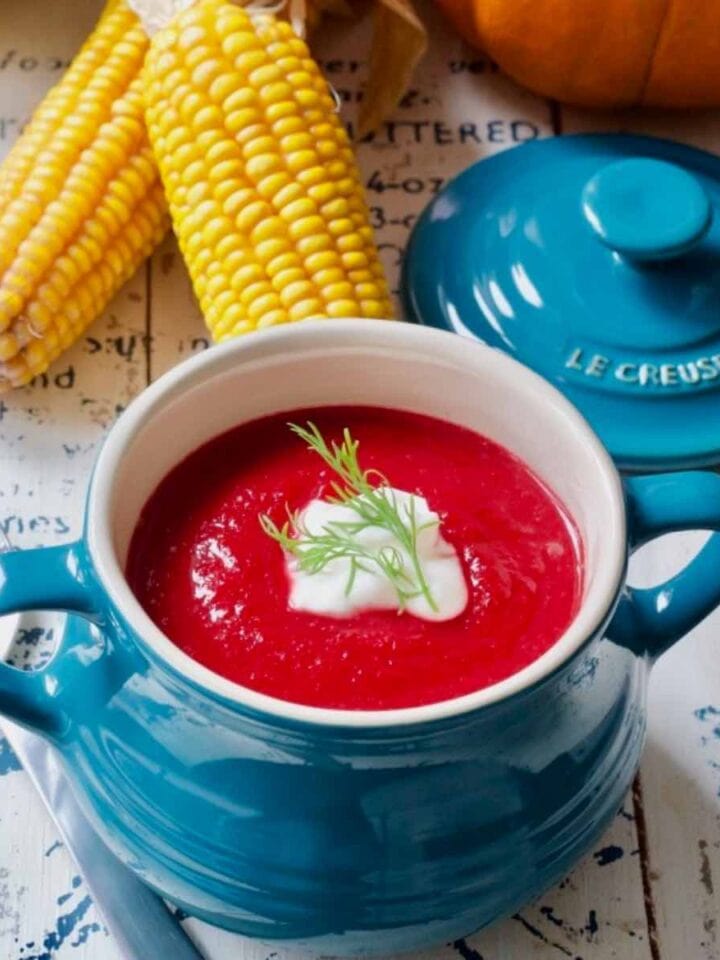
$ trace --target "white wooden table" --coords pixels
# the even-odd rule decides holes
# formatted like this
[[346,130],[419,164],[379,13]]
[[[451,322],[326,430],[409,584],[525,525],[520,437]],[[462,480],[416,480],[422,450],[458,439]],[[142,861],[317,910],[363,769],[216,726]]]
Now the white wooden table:
[[[649,742],[641,773],[608,835],[570,877],[512,919],[474,937],[434,951],[433,957],[501,960],[720,960],[720,615],[716,614],[662,659],[653,676],[649,705]],[[208,344],[175,243],[170,238],[82,340],[34,385],[0,400],[0,524],[19,547],[71,540],[80,533],[86,480],[98,445],[120,410],[155,377]],[[416,85],[392,120],[358,148],[384,258],[393,280],[409,227],[440,182],[476,159],[530,138],[583,130],[627,129],[675,137],[720,152],[720,115],[583,115],[520,92],[489,64],[455,40],[431,10],[426,10],[433,48],[419,72]],[[0,960],[120,960],[118,952],[44,809],[5,743],[0,739]],[[101,0],[3,0],[0,27],[0,153],[6,150],[41,93],[55,78],[96,17]],[[319,50],[328,78],[344,98],[347,118],[352,119],[364,66],[357,32],[340,23],[324,38]],[[280,960],[284,954],[190,921],[188,928],[211,960]],[[701,538],[677,535],[635,559],[635,581],[649,583],[681,565],[697,547]],[[147,960],[168,960],[156,957],[149,944]]]

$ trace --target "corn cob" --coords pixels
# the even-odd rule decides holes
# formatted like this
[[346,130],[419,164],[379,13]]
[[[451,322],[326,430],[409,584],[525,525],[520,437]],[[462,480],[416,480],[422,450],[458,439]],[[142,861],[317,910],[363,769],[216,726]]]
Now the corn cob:
[[47,96],[0,168],[0,389],[22,385],[41,372],[85,330],[158,243],[169,226],[164,195],[145,130],[142,86],[139,77],[148,42],[139,22],[122,0],[109,0],[97,26],[58,85]]
[[217,341],[262,327],[311,317],[392,316],[392,307],[372,234],[353,151],[324,79],[305,45],[287,23],[267,14],[251,14],[222,0],[204,0],[176,17],[152,39],[144,70],[148,130],[169,201],[174,227],[209,329]]

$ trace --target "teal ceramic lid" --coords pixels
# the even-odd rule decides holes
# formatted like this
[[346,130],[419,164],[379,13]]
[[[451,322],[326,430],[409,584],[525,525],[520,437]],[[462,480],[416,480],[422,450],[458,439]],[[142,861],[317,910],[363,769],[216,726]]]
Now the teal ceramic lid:
[[623,469],[667,469],[720,462],[720,158],[671,141],[624,135],[564,136],[530,143],[479,162],[450,182],[425,211],[413,231],[404,264],[402,287],[408,318],[477,338],[510,353],[554,383],[583,411]]

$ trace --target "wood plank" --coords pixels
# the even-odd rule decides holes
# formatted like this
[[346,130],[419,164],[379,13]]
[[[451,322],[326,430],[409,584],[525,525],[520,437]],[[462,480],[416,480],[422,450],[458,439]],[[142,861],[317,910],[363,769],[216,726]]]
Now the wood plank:
[[0,773],[0,792],[3,798],[0,819],[0,955],[7,960],[114,960],[123,960],[110,940],[81,876],[57,837],[57,833],[38,796],[24,773]]
[[[718,611],[658,661],[651,679],[649,699],[649,739],[641,774],[649,850],[650,879],[658,926],[658,938],[664,958],[687,956],[699,960],[718,960],[720,953],[717,924],[720,917],[720,892],[716,885],[720,874],[720,616]],[[656,545],[643,560],[643,582],[657,582],[668,575],[668,546]],[[676,537],[673,568],[692,557],[702,537]]]

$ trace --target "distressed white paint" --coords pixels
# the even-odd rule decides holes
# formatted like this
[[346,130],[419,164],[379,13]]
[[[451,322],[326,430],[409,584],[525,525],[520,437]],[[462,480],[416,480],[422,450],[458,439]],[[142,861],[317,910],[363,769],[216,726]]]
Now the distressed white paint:
[[[0,518],[20,547],[65,540],[79,534],[85,481],[97,444],[121,406],[147,382],[143,341],[147,306],[153,335],[150,371],[154,377],[205,345],[205,336],[175,244],[170,238],[79,345],[54,366],[48,387],[34,386],[5,399],[0,426]],[[658,956],[663,960],[720,960],[713,922],[720,920],[720,753],[720,740],[712,734],[720,718],[695,712],[711,706],[720,710],[720,616],[715,615],[657,665],[650,696],[650,743],[641,775],[650,858],[648,878],[659,925]],[[503,148],[535,128],[543,135],[551,134],[550,111],[544,102],[518,91],[450,37],[428,9],[434,50],[419,71],[416,90],[395,118],[406,126],[386,127],[375,140],[358,148],[364,170],[371,182],[422,182],[422,192],[368,191],[383,256],[394,279],[407,230],[441,177],[448,177],[478,157]],[[485,960],[651,960],[632,803],[630,799],[601,845],[611,862],[601,867],[591,854],[566,882],[512,919],[469,940],[467,947]],[[100,922],[95,906],[90,907],[58,950],[52,940],[59,918],[83,904],[84,885],[71,886],[76,872],[64,848],[53,848],[55,832],[22,771],[0,776],[0,958],[8,960],[122,960],[109,939],[91,925]],[[3,0],[0,27],[0,151],[53,74],[54,59],[68,55],[99,12],[100,0]],[[564,110],[565,131],[621,128],[676,137],[720,152],[720,116],[584,116]],[[328,79],[352,101],[362,69],[353,66],[360,44],[343,22],[330,30],[321,48]],[[272,951],[193,921],[188,926],[211,960],[265,960]],[[636,575],[648,582],[692,552],[698,538],[679,537],[639,558]],[[460,955],[450,946],[427,955],[442,960]],[[88,925],[87,941],[74,946],[83,925]],[[73,364],[75,388],[64,390]],[[344,113],[351,118],[355,105],[347,103]],[[457,142],[435,146],[434,138]],[[150,944],[147,960],[156,960]]]

